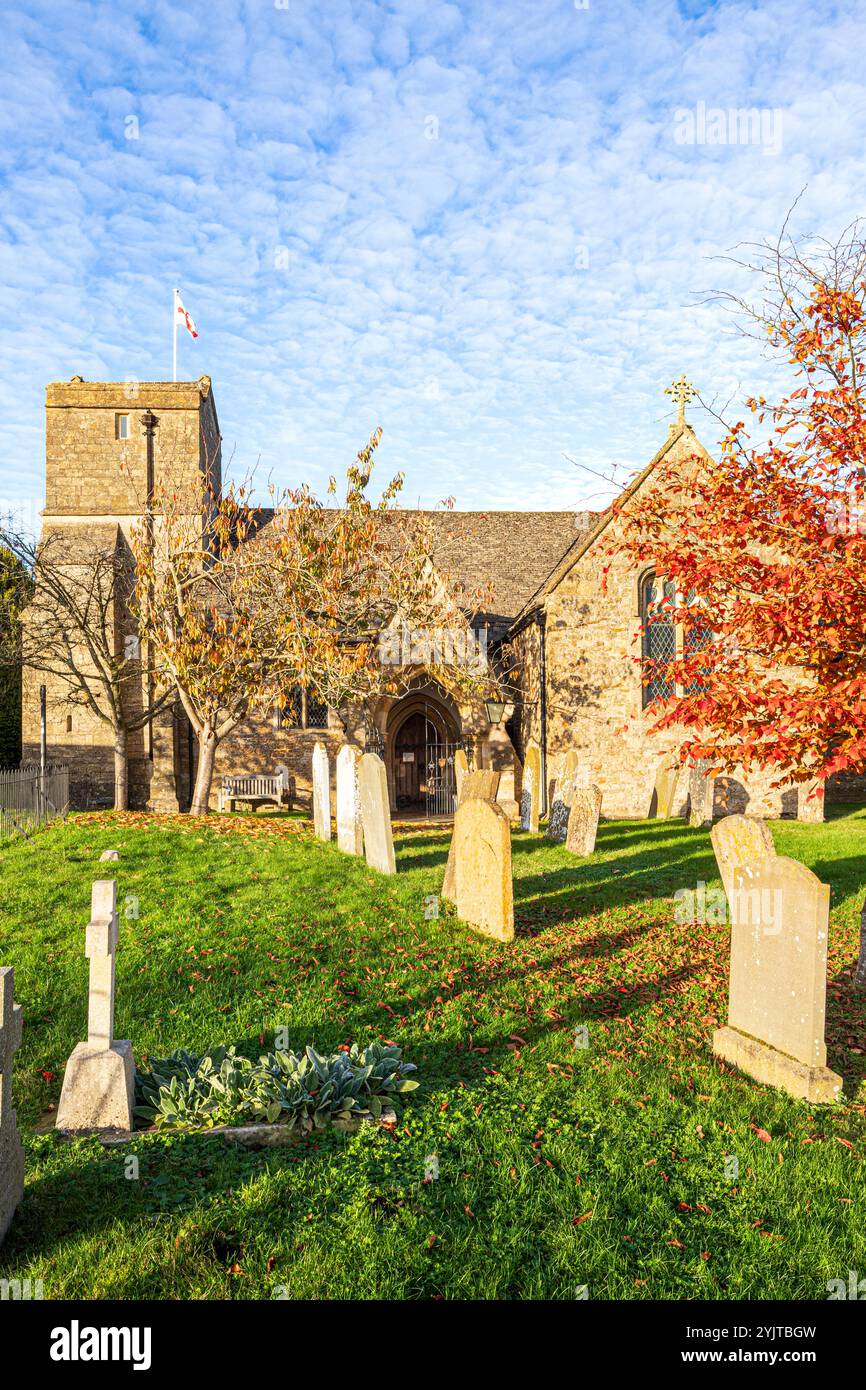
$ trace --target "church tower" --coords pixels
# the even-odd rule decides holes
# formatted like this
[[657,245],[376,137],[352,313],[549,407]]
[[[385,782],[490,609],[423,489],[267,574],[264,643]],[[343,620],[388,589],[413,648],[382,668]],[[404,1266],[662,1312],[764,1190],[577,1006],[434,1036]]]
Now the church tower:
[[[49,384],[46,389],[46,489],[41,538],[60,536],[62,549],[70,564],[95,546],[104,551],[117,549],[131,571],[130,534],[144,513],[151,490],[160,484],[208,486],[218,492],[221,485],[221,454],[219,426],[209,377],[192,382],[89,382],[75,376],[68,382]],[[46,683],[49,760],[69,763],[71,805],[78,808],[112,805],[114,793],[114,754],[112,728],[79,702],[69,702],[63,680],[25,669],[23,683],[23,761],[38,761],[40,732],[39,684]],[[167,809],[177,809],[174,787],[179,769],[171,766],[180,754],[172,714],[128,735],[130,807],[159,802]],[[118,655],[135,630],[120,595],[115,605],[114,628]],[[171,782],[171,808],[156,783],[154,768]],[[128,695],[141,711],[143,690]]]
[[[207,477],[217,492],[221,481],[220,433],[209,377],[193,382],[87,382],[75,376],[69,382],[49,384],[46,390],[46,500],[42,524],[72,525],[77,520],[113,519],[127,533],[144,511],[149,486],[162,480],[181,484]],[[153,478],[148,477],[148,444],[141,417],[149,412],[157,416],[153,436]]]

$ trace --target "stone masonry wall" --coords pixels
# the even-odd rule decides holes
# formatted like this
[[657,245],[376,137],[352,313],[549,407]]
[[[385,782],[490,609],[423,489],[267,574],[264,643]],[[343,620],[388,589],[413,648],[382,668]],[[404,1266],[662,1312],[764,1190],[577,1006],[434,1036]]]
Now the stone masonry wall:
[[[550,789],[569,748],[575,747],[581,755],[581,771],[604,792],[603,814],[613,817],[645,817],[649,813],[657,770],[664,755],[676,749],[681,741],[674,729],[661,735],[650,732],[656,717],[641,708],[639,582],[644,570],[623,556],[610,556],[606,551],[618,528],[615,520],[547,597],[547,782]],[[798,795],[796,787],[773,788],[774,773],[718,778],[715,787],[715,812],[740,811],[770,817],[797,815]],[[684,813],[687,803],[688,769],[680,769],[674,813]],[[697,442],[688,434],[674,447],[692,454]],[[607,586],[603,592],[603,570],[607,569]]]

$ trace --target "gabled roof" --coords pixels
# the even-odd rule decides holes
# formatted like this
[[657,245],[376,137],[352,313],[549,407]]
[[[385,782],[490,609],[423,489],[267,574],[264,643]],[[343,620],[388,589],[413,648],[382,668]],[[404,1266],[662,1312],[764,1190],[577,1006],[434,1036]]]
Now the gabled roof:
[[574,511],[539,512],[490,511],[481,512],[427,512],[433,531],[432,560],[468,593],[492,589],[492,600],[486,615],[492,622],[510,623],[566,550],[570,548],[576,535],[582,535],[595,519],[595,513]]
[[[597,520],[588,530],[577,536],[544,580],[529,596],[515,619],[515,625],[528,617],[558,585],[603,534],[615,515],[613,505],[599,515]],[[679,425],[671,425],[667,438],[650,461],[622,492],[617,500],[617,504],[622,504],[638,490],[673,446],[682,439],[694,440],[695,452],[707,453],[687,422]]]
[[[432,532],[431,560],[465,596],[492,590],[492,600],[484,615],[495,626],[507,627],[573,542],[575,535],[582,535],[594,521],[597,513],[576,510],[551,512],[481,511],[424,511],[416,513],[428,523]],[[389,517],[404,518],[417,514],[407,510],[381,512],[382,524],[387,526]],[[268,525],[273,513],[261,511],[261,527]]]

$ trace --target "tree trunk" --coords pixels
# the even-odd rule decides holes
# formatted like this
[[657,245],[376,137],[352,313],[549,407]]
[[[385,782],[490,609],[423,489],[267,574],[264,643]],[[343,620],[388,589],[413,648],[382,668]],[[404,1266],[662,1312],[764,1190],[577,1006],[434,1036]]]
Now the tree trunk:
[[114,810],[119,811],[126,811],[128,807],[128,764],[126,730],[116,728],[114,742]]
[[860,941],[860,954],[853,981],[854,987],[866,988],[866,900],[864,900],[861,910]]
[[214,730],[206,725],[198,737],[198,764],[190,811],[190,815],[206,815],[209,811],[209,799],[214,770],[215,757],[217,746],[217,738]]

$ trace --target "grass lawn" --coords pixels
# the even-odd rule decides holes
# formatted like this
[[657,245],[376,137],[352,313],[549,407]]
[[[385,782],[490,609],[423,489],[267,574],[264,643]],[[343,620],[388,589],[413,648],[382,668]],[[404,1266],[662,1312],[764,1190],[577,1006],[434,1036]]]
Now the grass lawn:
[[[85,816],[0,850],[0,964],[13,964],[26,1027],[12,1086],[27,1154],[25,1198],[0,1253],[0,1278],[43,1279],[45,1298],[546,1298],[637,1299],[823,1299],[828,1280],[866,1272],[866,1045],[863,995],[850,991],[866,880],[866,812],[852,812],[822,825],[773,824],[777,850],[801,859],[832,886],[828,1016],[829,1064],[846,1077],[843,1103],[820,1109],[771,1092],[712,1060],[707,1039],[725,1015],[728,929],[724,924],[678,926],[672,893],[718,880],[708,834],[675,822],[604,822],[594,858],[581,862],[536,835],[513,838],[517,939],[506,947],[476,936],[450,913],[424,918],[443,875],[449,833],[422,829],[397,840],[398,877],[381,879],[289,818]],[[393,1128],[310,1137],[294,1148],[249,1154],[202,1135],[141,1134],[126,1151],[105,1150],[95,1139],[63,1143],[45,1129],[71,1048],[87,1033],[85,935],[92,880],[116,873],[121,911],[116,1032],[132,1040],[137,1059],[232,1042],[256,1057],[285,1025],[295,1048],[381,1038],[398,1042],[422,1079]],[[99,865],[101,850],[119,849],[119,864]],[[588,1047],[574,1047],[579,1025],[588,1028]],[[433,1154],[440,1176],[424,1181]]]

